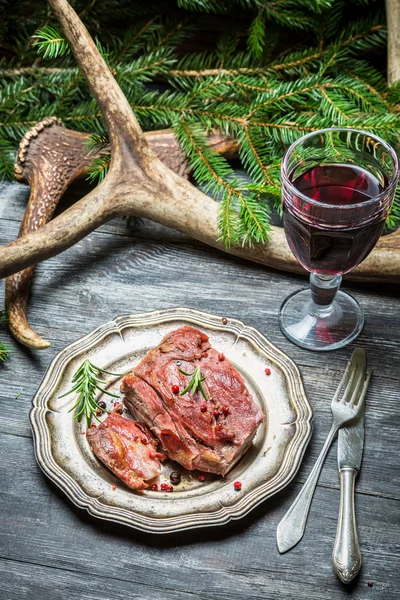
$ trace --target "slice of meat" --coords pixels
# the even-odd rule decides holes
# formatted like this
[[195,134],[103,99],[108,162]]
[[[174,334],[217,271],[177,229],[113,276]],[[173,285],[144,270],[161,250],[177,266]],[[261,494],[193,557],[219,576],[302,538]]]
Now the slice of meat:
[[[212,349],[206,334],[192,327],[183,326],[167,335],[157,347],[149,351],[132,373],[125,376],[121,389],[125,393],[124,403],[134,417],[143,420],[159,439],[167,455],[189,469],[198,469],[223,475],[227,473],[248,448],[264,415],[248,391],[242,377],[227,359],[219,360],[218,352]],[[205,398],[198,388],[193,395],[192,390],[182,395],[172,392],[176,385],[182,392],[188,385],[192,378],[181,373],[193,373],[197,366],[201,369]]]
[[159,475],[161,471],[160,459],[164,459],[165,455],[158,453],[156,447],[156,442],[152,434],[144,425],[126,418],[112,411],[99,427],[93,426],[87,430],[86,436],[93,452],[107,467],[131,489],[140,490],[148,487],[147,482]]

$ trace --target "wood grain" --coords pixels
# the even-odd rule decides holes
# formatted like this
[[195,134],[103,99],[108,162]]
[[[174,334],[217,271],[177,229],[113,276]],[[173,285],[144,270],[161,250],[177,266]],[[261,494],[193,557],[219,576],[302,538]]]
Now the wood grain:
[[[366,445],[362,470],[357,483],[357,513],[364,564],[360,577],[348,591],[335,579],[330,558],[333,545],[339,501],[336,446],[330,451],[312,506],[305,538],[292,552],[280,557],[275,544],[276,526],[310,472],[330,425],[329,399],[354,345],[334,353],[314,354],[293,346],[280,333],[277,322],[278,307],[287,294],[307,285],[305,278],[287,275],[228,256],[167,229],[147,224],[140,230],[129,230],[121,219],[110,222],[61,255],[38,267],[32,290],[31,321],[35,328],[52,342],[51,348],[38,354],[9,340],[15,351],[9,363],[0,367],[0,600],[71,600],[123,599],[166,600],[284,600],[343,600],[349,597],[356,600],[398,600],[400,583],[400,477],[398,466],[400,419],[400,390],[399,295],[396,287],[353,284],[347,287],[361,303],[366,313],[367,324],[357,343],[366,347],[374,376],[367,398]],[[28,418],[31,400],[50,361],[63,347],[116,315],[180,305],[234,317],[256,327],[298,363],[315,416],[314,434],[295,482],[251,513],[246,519],[226,527],[156,538],[91,518],[73,505],[41,474],[34,457]],[[30,188],[4,183],[0,188],[0,239],[3,243],[15,237]],[[375,582],[372,590],[366,586],[369,580]]]

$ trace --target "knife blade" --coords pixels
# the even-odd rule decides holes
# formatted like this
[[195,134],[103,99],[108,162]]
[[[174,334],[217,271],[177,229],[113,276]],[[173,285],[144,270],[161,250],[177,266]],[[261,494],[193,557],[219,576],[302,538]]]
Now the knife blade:
[[[355,480],[361,466],[364,444],[365,403],[364,402],[356,418],[346,426],[339,430],[338,449],[338,467],[340,475],[341,490],[339,516],[335,542],[332,555],[333,564],[336,573],[343,583],[350,583],[359,572],[362,561],[358,538],[355,515],[354,496]],[[365,397],[371,374],[366,372],[366,356],[364,351],[364,357],[359,356],[360,361],[358,366],[364,374],[365,382],[362,393]]]

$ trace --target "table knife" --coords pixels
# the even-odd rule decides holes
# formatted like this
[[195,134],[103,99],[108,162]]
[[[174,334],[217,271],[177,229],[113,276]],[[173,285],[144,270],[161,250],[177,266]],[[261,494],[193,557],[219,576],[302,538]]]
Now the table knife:
[[[341,492],[338,524],[332,556],[333,565],[336,573],[343,583],[350,583],[357,575],[361,567],[362,559],[358,539],[355,515],[354,495],[355,487],[355,479],[360,469],[362,460],[364,441],[364,426],[365,402],[355,420],[339,430],[338,445],[338,466],[340,477]],[[371,376],[370,372],[366,377],[368,383]]]

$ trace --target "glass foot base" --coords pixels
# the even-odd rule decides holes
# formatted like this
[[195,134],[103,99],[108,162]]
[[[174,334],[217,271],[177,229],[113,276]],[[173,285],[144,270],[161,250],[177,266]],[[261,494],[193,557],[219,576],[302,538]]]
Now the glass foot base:
[[284,335],[294,343],[300,347],[315,351],[324,351],[338,349],[348,344],[358,336],[364,326],[364,317],[361,307],[353,297],[346,293],[338,291],[332,304],[327,309],[318,307],[313,303],[310,289],[305,289],[289,296],[282,304],[279,315],[279,325]]

